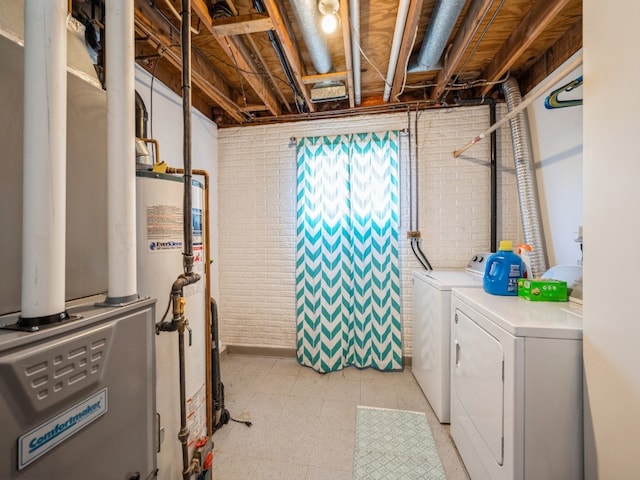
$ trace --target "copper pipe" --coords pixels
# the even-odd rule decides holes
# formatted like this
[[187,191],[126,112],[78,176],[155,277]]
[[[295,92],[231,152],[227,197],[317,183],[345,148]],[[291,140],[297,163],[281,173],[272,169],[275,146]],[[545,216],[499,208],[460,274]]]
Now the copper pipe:
[[141,140],[148,143],[152,143],[154,144],[155,152],[154,165],[161,163],[160,158],[159,146],[159,142],[155,139],[149,138],[140,138],[140,140]]
[[[210,256],[209,187],[209,175],[206,170],[198,169],[193,169],[192,174],[203,176],[205,181],[205,203],[204,207],[205,219],[205,250],[204,254],[205,274],[205,315],[209,312],[211,293]],[[213,433],[213,426],[215,422],[213,411],[212,387],[211,382],[212,372],[211,355],[207,354],[205,359],[206,375],[205,381],[206,385],[207,421],[207,431],[209,438]],[[211,327],[210,322],[205,322],[205,340],[208,353],[212,350],[211,340]],[[185,169],[168,167],[166,173],[173,174],[183,174]]]

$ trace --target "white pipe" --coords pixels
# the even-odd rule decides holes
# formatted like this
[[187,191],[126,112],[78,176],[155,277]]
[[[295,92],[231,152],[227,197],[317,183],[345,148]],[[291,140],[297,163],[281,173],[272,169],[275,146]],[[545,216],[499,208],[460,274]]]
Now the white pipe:
[[390,96],[391,90],[394,78],[400,49],[404,32],[410,1],[408,0],[400,0],[399,4],[391,50],[389,63],[385,85],[383,96],[383,101],[388,103]]
[[66,118],[67,84],[66,70],[67,40],[66,24],[67,0],[25,0],[24,81],[23,202],[21,315],[25,318],[35,318],[55,315],[65,311],[66,150]]
[[108,291],[106,303],[119,303],[135,300],[137,296],[136,253],[136,231],[135,162],[135,149],[134,26],[134,0],[106,1],[105,21],[107,26],[106,43],[107,132],[108,196]]
[[360,53],[360,11],[359,0],[351,0],[349,3],[351,26],[352,67],[354,86],[354,101],[355,105],[361,105],[361,76]]
[[582,64],[583,60],[583,55],[581,53],[562,69],[557,71],[553,74],[545,79],[537,88],[537,93],[530,95],[507,115],[486,130],[475,137],[460,149],[454,150],[453,155],[456,158],[465,151],[483,139],[489,134],[494,131],[517,115],[530,105],[533,101],[543,94],[554,84],[566,75]]

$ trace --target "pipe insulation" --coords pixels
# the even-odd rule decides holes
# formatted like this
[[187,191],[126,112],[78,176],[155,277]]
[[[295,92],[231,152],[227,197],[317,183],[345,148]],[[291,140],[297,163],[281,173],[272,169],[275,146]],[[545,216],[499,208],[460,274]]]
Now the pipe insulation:
[[107,113],[107,137],[108,253],[108,291],[105,303],[110,304],[126,303],[137,299],[136,248],[136,216],[135,151],[134,25],[134,0],[106,1],[105,19],[106,29],[106,63]]
[[67,54],[67,31],[66,26],[67,4],[66,0],[25,0],[24,81],[23,193],[22,232],[22,263],[21,318],[32,319],[60,314],[65,311],[66,173],[67,78],[66,74]]
[[400,0],[395,25],[387,74],[383,96],[383,101],[388,102],[389,101],[396,68],[400,49],[405,28],[410,2],[409,0]]
[[328,73],[333,70],[332,60],[327,40],[318,27],[320,25],[322,17],[318,8],[317,0],[296,0],[289,3],[292,7],[310,56],[315,69],[318,74],[323,74]]
[[430,21],[415,64],[411,65],[408,72],[422,72],[440,69],[441,67],[440,60],[460,14],[467,0],[438,0],[435,7]]
[[[543,232],[539,198],[531,145],[530,131],[526,111],[522,111],[509,121],[511,131],[514,154],[516,179],[523,227],[524,241],[532,247],[530,256],[532,271],[532,278],[539,278],[547,269],[547,252]],[[513,78],[509,78],[503,85],[503,89],[509,113],[522,103],[522,99],[517,81]]]

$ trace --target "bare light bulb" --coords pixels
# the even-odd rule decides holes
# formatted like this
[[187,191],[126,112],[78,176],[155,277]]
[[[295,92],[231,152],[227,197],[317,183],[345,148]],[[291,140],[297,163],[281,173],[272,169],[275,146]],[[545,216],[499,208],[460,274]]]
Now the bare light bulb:
[[337,20],[335,15],[333,14],[328,14],[323,16],[321,23],[322,28],[325,33],[332,33],[336,30],[337,26]]

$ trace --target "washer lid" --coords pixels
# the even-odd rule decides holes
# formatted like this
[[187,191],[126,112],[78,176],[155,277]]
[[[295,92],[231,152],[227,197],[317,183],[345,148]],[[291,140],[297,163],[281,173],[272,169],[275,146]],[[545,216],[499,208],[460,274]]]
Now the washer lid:
[[454,287],[482,287],[482,276],[471,273],[467,271],[459,270],[432,270],[430,271],[418,271],[414,272],[414,276],[423,280],[432,285],[440,290],[449,290]]

